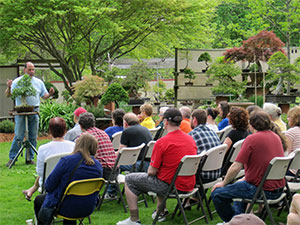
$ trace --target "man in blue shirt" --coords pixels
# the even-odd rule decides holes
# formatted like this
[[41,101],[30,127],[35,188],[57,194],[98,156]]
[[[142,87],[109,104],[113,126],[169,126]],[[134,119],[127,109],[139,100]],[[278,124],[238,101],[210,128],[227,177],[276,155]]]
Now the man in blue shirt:
[[[34,106],[34,111],[39,111],[40,97],[44,99],[48,98],[54,94],[54,89],[50,87],[49,94],[43,82],[39,78],[34,77],[35,72],[35,68],[32,62],[27,62],[24,69],[24,73],[29,75],[31,78],[31,82],[36,91],[36,96],[30,96],[26,97],[27,104]],[[9,166],[17,154],[21,146],[25,133],[25,117],[16,115],[15,118],[15,134],[9,154],[9,160],[6,166]],[[36,140],[38,132],[39,122],[39,118],[37,114],[33,115],[28,115],[28,128],[29,140],[31,144],[35,147],[37,142]],[[10,98],[13,89],[18,88],[18,81],[24,76],[22,76],[15,79],[14,81],[10,80],[7,81],[7,88],[5,92],[6,96]],[[34,152],[31,148],[30,153],[30,160],[25,163],[27,164],[34,164],[33,160],[34,156]],[[15,105],[17,106],[21,105],[21,97],[17,97],[15,101]]]
[[113,126],[109,127],[104,130],[108,135],[112,141],[112,135],[117,132],[123,131],[123,118],[125,114],[125,111],[122,109],[117,109],[112,112],[112,122]]

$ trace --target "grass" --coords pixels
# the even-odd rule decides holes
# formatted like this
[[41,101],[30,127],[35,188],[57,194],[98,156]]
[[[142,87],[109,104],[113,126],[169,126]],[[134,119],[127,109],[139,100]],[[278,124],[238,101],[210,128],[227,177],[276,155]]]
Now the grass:
[[[34,182],[35,166],[29,165],[25,165],[24,161],[25,161],[24,157],[20,157],[18,161],[10,170],[4,165],[8,160],[8,155],[11,143],[12,142],[5,142],[0,144],[0,220],[0,224],[6,225],[25,224],[25,220],[34,218],[33,201],[30,202],[26,201],[21,191],[32,186]],[[96,211],[91,215],[92,224],[105,224],[103,225],[115,224],[119,221],[129,217],[129,213],[125,214],[122,205],[118,204],[116,200],[103,204],[100,211]],[[151,214],[155,208],[156,204],[152,202],[150,198],[148,198],[149,207],[147,209],[143,203],[139,203],[139,211],[142,224],[152,224]],[[183,220],[182,216],[176,216],[174,220],[167,218],[166,222],[158,223],[163,225],[172,224],[183,224]],[[189,220],[197,217],[201,215],[200,211],[198,211],[193,206],[192,211],[187,211],[187,216]],[[287,212],[282,212],[281,216],[277,217],[275,211],[273,214],[276,221],[286,223]],[[168,200],[167,204],[167,208],[171,211],[175,208],[175,200]],[[221,221],[217,214],[214,214],[214,220],[209,220],[209,224],[216,224]],[[49,141],[47,140],[38,141],[38,146]],[[205,224],[205,220],[200,220],[194,224]],[[265,223],[270,224],[268,218]],[[35,193],[33,198],[39,193]],[[88,224],[87,219],[84,224]]]

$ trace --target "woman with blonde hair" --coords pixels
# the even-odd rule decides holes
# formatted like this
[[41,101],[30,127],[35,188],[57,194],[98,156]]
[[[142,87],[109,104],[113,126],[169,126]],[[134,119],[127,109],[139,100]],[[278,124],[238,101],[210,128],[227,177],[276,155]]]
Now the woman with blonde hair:
[[294,107],[288,111],[287,117],[288,121],[288,124],[290,128],[285,133],[285,134],[287,138],[288,148],[287,147],[288,153],[290,153],[295,150],[295,149],[300,148],[300,106],[296,106]]
[[[42,218],[41,213],[39,214],[40,210],[44,208],[49,209],[57,207],[60,201],[60,198],[63,194],[66,188],[72,181],[102,177],[103,171],[100,162],[94,158],[97,150],[98,144],[97,140],[90,134],[84,133],[77,139],[74,150],[70,156],[66,156],[60,159],[56,166],[47,179],[45,185],[45,187],[47,194],[37,196],[34,202],[34,208],[36,216],[38,219],[38,224],[42,224],[45,223]],[[76,196],[71,196],[65,199],[63,206],[59,210],[59,214],[71,218],[77,218],[84,217],[90,213],[92,213],[95,208],[98,201],[98,193],[94,193],[84,198]],[[76,221],[72,221],[64,220],[64,224],[76,224]],[[74,207],[72,206],[77,205],[80,200],[80,207]]]

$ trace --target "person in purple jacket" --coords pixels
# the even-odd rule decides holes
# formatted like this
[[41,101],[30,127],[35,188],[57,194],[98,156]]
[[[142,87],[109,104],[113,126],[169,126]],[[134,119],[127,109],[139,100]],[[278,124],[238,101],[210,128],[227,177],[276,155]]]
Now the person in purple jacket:
[[[38,195],[34,201],[34,208],[35,214],[38,219],[38,224],[43,224],[38,217],[41,208],[53,208],[57,207],[64,192],[69,183],[73,181],[94,178],[101,178],[103,174],[102,166],[99,161],[94,158],[94,156],[97,150],[97,140],[90,134],[82,134],[76,142],[75,148],[72,155],[61,158],[54,169],[46,180],[45,187],[47,194]],[[68,196],[64,201],[58,212],[61,215],[72,218],[84,217],[92,213],[98,202],[98,193],[94,193],[85,197],[77,196]],[[71,178],[70,175],[81,159],[83,159]],[[64,220],[64,224],[76,224],[76,221]]]

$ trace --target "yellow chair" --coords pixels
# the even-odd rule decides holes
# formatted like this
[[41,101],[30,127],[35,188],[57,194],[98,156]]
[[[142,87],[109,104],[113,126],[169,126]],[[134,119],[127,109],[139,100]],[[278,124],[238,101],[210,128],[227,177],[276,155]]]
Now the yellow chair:
[[[100,192],[100,191],[106,181],[102,178],[94,178],[92,179],[87,179],[74,181],[69,184],[66,189],[63,196],[60,204],[59,205],[64,202],[65,197],[69,195],[82,196],[87,196],[92,194],[96,192]],[[61,218],[69,220],[78,220],[81,222],[78,224],[83,224],[83,219],[90,216],[92,213],[83,217],[76,218],[72,218],[66,217],[57,213],[56,216],[57,218]],[[59,212],[59,208],[57,212]],[[81,204],[80,202],[77,203]]]

